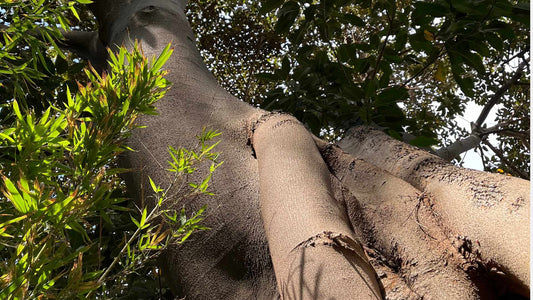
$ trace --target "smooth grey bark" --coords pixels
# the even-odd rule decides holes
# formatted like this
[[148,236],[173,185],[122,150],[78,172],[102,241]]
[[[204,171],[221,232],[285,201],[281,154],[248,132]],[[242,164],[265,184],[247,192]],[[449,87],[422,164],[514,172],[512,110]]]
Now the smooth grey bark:
[[205,127],[219,130],[224,134],[216,150],[222,152],[224,164],[216,173],[211,183],[212,190],[216,191],[216,197],[199,197],[176,205],[186,207],[190,213],[207,204],[209,208],[204,224],[211,230],[196,233],[181,247],[169,251],[160,258],[164,276],[175,294],[186,296],[191,299],[222,299],[226,298],[261,299],[275,298],[277,294],[275,280],[260,215],[257,164],[248,143],[247,120],[261,112],[234,98],[221,88],[207,69],[195,46],[195,39],[183,11],[184,1],[95,1],[94,12],[102,25],[101,40],[107,46],[129,44],[136,39],[141,41],[144,54],[148,57],[158,54],[171,41],[175,51],[166,64],[170,72],[166,78],[174,84],[165,97],[156,104],[159,115],[139,117],[139,123],[148,127],[134,132],[129,142],[130,146],[138,151],[130,153],[122,159],[122,164],[134,170],[127,180],[129,189],[136,199],[150,200],[148,176],[163,187],[169,183],[168,174],[165,170],[168,158],[167,146],[191,148],[197,147],[196,135]]
[[[404,174],[413,168],[407,165],[389,169],[387,163],[375,156],[385,156],[371,146],[364,149],[355,147],[353,153],[374,164],[362,160],[320,140],[313,140],[298,122],[287,116],[268,113],[250,106],[233,97],[221,88],[205,66],[194,43],[194,37],[183,11],[186,1],[97,1],[91,6],[100,23],[99,39],[104,46],[129,45],[136,39],[140,40],[146,57],[157,55],[171,41],[174,51],[166,66],[170,72],[167,77],[174,86],[156,105],[160,115],[140,117],[139,123],[148,127],[136,131],[128,142],[136,151],[123,156],[121,164],[132,169],[127,179],[128,188],[136,201],[151,201],[147,175],[163,187],[171,181],[165,169],[168,158],[167,146],[194,148],[197,142],[194,136],[207,126],[224,133],[217,150],[222,152],[223,166],[217,170],[211,185],[216,197],[198,197],[175,205],[193,211],[207,203],[209,209],[204,223],[210,230],[196,233],[184,244],[168,251],[160,258],[163,274],[174,293],[192,299],[272,299],[281,296],[287,299],[343,298],[376,299],[383,293],[386,299],[475,299],[481,296],[495,296],[496,292],[487,279],[474,277],[485,273],[476,263],[485,264],[457,242],[463,228],[456,228],[447,223],[458,220],[437,218],[432,196],[427,193],[425,185]],[[523,281],[530,275],[514,262],[504,254],[502,264],[524,291],[530,286]],[[382,141],[382,148],[393,154],[420,156],[414,149],[401,147],[389,141]],[[528,225],[529,204],[515,203],[513,214]],[[521,228],[517,228],[520,238],[512,238],[511,245],[527,252],[523,246],[529,239]],[[359,138],[344,141],[368,146],[369,137],[361,134]],[[497,246],[492,247],[489,254],[495,259],[502,258]],[[441,207],[438,213],[447,214],[455,208]],[[497,245],[492,234],[482,240]],[[447,202],[461,206],[464,197]],[[497,235],[499,229],[491,227],[491,231]]]
[[481,139],[478,135],[472,134],[466,138],[457,141],[446,147],[443,147],[435,151],[436,155],[447,161],[451,161],[455,158],[459,156],[459,155],[476,147],[481,143]]

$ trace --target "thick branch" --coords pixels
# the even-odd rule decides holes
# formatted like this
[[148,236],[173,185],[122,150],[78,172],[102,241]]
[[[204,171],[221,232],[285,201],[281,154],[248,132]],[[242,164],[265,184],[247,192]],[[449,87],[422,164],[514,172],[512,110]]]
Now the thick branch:
[[[496,262],[507,268],[507,274],[524,287],[529,285],[529,200],[529,182],[522,179],[460,168],[452,165],[433,155],[393,139],[382,132],[363,127],[351,130],[345,139],[338,144],[342,149],[355,156],[363,159],[405,180],[424,192],[434,196],[434,209],[449,224],[464,236],[479,241],[482,260],[486,263]],[[501,243],[501,236],[509,237],[505,243]]]
[[477,135],[473,134],[463,139],[459,140],[446,147],[443,147],[435,151],[436,155],[447,161],[450,161],[457,157],[461,154],[474,148],[478,146],[482,139]]
[[[60,29],[61,36],[55,41],[59,47],[65,50],[73,52],[78,55],[83,59],[89,61],[96,70],[101,71],[105,69],[107,56],[107,52],[105,46],[100,41],[97,32],[68,31]],[[43,42],[47,42],[47,40],[42,33],[42,28],[37,27],[28,31],[25,33],[36,38]],[[9,27],[0,23],[0,30],[4,30]]]
[[78,55],[82,58],[90,62],[93,67],[98,71],[102,71],[106,68],[107,50],[100,40],[97,32],[65,31],[63,33],[64,40],[60,41],[59,46]]
[[[427,199],[422,192],[403,180],[369,163],[343,152],[339,147],[328,144],[316,137],[315,141],[330,170],[354,198],[344,196],[347,213],[352,225],[365,233],[366,243],[381,253],[390,261],[399,260],[406,262],[416,262],[416,264],[402,264],[397,266],[399,278],[381,278],[384,286],[401,286],[405,284],[413,294],[430,298],[447,299],[477,299],[478,297],[472,284],[465,276],[464,262],[456,249],[452,249],[452,243],[445,234],[447,230],[435,219]],[[392,299],[413,299],[408,295],[396,295],[395,288],[387,288],[387,298]],[[442,260],[449,262],[445,267],[441,265]],[[378,274],[383,270],[377,267]],[[400,290],[407,290],[403,286]]]
[[[381,299],[380,291],[376,276],[366,257],[360,244],[355,242],[361,238],[356,236],[351,228],[345,212],[332,195],[329,171],[315,145],[311,136],[300,122],[288,115],[269,114],[255,123],[253,137],[253,146],[257,155],[259,175],[261,212],[280,293],[288,299],[348,299],[358,294],[358,299]],[[343,288],[331,288],[338,285]]]

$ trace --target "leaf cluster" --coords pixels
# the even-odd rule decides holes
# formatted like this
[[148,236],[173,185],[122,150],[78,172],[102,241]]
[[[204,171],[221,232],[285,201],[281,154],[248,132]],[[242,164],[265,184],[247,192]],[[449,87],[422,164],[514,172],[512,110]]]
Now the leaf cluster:
[[[291,113],[307,125],[313,133],[332,139],[340,138],[346,129],[358,124],[369,124],[382,128],[392,136],[399,138],[408,134],[416,136],[410,143],[419,146],[445,146],[471,133],[458,127],[457,118],[462,118],[469,101],[483,106],[516,72],[516,65],[528,57],[529,51],[529,2],[509,0],[400,1],[300,0],[263,0],[258,8],[249,1],[218,1],[216,6],[205,5],[192,13],[200,18],[209,10],[208,25],[201,22],[195,28],[200,41],[208,34],[204,29],[224,35],[231,33],[232,39],[207,39],[199,45],[205,58],[223,85],[230,86],[229,90],[242,99],[245,89],[230,72],[223,71],[227,64],[250,67],[236,52],[242,49],[233,47],[246,40],[225,24],[233,25],[229,7],[239,7],[251,14],[260,14],[260,28],[248,27],[243,30],[260,32],[269,30],[281,37],[279,51],[272,51],[260,68],[254,67],[256,79],[267,88],[257,90],[261,97],[260,106],[270,110],[281,110]],[[529,94],[526,87],[507,90],[499,101],[501,107],[516,107],[514,99],[524,99]],[[528,117],[529,113],[521,109],[504,114],[509,118],[497,121],[523,125],[515,130],[527,134],[529,127],[516,121]],[[522,153],[521,160],[528,156],[527,143],[512,137],[513,150]],[[528,86],[528,71],[520,80],[522,87]],[[485,162],[490,159],[491,153],[483,152]],[[229,49],[211,46],[224,43]],[[519,165],[528,166],[528,158]]]
[[[124,223],[124,218],[134,211],[123,196],[123,183],[116,175],[126,171],[115,166],[119,154],[130,149],[123,143],[135,127],[135,119],[140,114],[155,114],[153,103],[163,97],[169,85],[161,68],[173,51],[168,45],[157,59],[147,60],[136,43],[131,54],[122,47],[117,54],[110,52],[109,73],[99,74],[93,69],[85,69],[87,85],[79,84],[77,93],[73,94],[66,88],[66,102],[58,106],[51,106],[39,114],[35,110],[20,105],[19,98],[8,103],[15,120],[0,129],[0,162],[2,182],[0,201],[0,291],[1,299],[38,298],[108,297],[114,289],[125,290],[123,284],[133,270],[149,260],[153,255],[146,252],[161,249],[172,238],[182,242],[194,230],[203,228],[200,224],[202,210],[187,218],[183,209],[178,217],[169,210],[153,210],[149,215],[146,208],[140,208],[140,221],[133,218]],[[169,229],[153,220],[163,213],[168,214]],[[123,240],[123,251],[116,248],[117,237]],[[202,155],[209,158],[213,157],[210,145]],[[210,132],[206,132],[202,143],[214,135]],[[161,195],[158,208],[162,205],[165,195]],[[121,268],[113,268],[118,262]]]
[[253,105],[260,105],[266,92],[272,84],[255,80],[255,74],[272,71],[272,65],[264,63],[280,55],[282,39],[274,30],[272,21],[258,14],[260,1],[242,0],[215,1],[211,0],[199,0],[195,1],[189,1],[187,15],[196,34],[198,46],[207,65],[217,78],[226,78],[220,81],[221,85],[236,97]]
[[[72,1],[38,0],[32,1],[3,1],[0,11],[0,29],[2,36],[0,43],[0,93],[1,97],[0,106],[5,107],[0,112],[0,122],[10,122],[12,115],[8,103],[14,98],[19,99],[19,104],[24,108],[34,108],[38,113],[46,109],[48,103],[56,103],[58,96],[64,95],[67,83],[73,91],[76,87],[75,80],[81,80],[79,74],[85,63],[78,61],[74,55],[64,53],[60,48],[63,39],[62,32],[71,28],[71,24],[77,24],[76,27],[85,27],[93,21],[84,5],[91,1],[83,0]],[[58,99],[62,101],[67,99]]]

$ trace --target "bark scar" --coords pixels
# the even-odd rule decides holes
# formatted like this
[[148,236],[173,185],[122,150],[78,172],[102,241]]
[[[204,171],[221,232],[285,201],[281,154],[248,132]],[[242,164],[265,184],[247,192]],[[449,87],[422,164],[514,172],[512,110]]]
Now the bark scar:
[[346,235],[341,233],[337,233],[329,231],[324,231],[300,243],[291,250],[290,252],[296,251],[302,248],[314,247],[318,246],[323,245],[339,249],[345,249],[351,252],[359,253],[358,249],[360,249],[360,243],[354,240],[350,237]]

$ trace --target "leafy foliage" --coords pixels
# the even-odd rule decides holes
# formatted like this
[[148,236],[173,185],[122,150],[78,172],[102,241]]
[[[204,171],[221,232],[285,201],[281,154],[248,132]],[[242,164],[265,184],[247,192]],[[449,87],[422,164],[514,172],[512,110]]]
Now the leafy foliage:
[[[418,137],[411,142],[419,146],[445,146],[471,133],[458,128],[456,119],[464,114],[467,102],[483,105],[517,72],[517,66],[529,54],[529,2],[503,0],[405,1],[293,0],[286,1],[264,0],[259,8],[245,1],[241,6],[251,14],[262,13],[261,30],[271,30],[283,37],[280,52],[273,51],[266,67],[255,76],[263,82],[268,91],[260,107],[272,110],[282,110],[293,114],[308,126],[313,133],[332,139],[339,138],[347,128],[360,124],[369,124],[380,127],[393,136],[400,137],[406,133]],[[514,125],[512,130],[526,136],[530,126],[518,120],[528,118],[528,80],[527,70],[521,80],[521,87],[507,90],[499,101],[503,113],[504,107],[517,107],[514,99],[521,99],[522,108],[505,113],[506,118],[497,120],[501,123]],[[522,153],[520,166],[527,174],[529,169],[527,143],[514,137],[509,140],[513,147],[502,146],[505,154]],[[211,51],[208,60],[217,62],[210,65],[216,74],[227,61],[223,54]],[[220,79],[237,96],[241,95],[239,86],[232,84],[232,78],[225,73]],[[201,29],[196,31],[201,41],[205,33]],[[502,161],[496,158],[494,167],[502,167]],[[232,15],[225,12],[228,22],[233,23]],[[493,155],[484,151],[485,162]],[[217,19],[217,12],[211,12],[210,16]],[[220,23],[209,20],[213,27]]]
[[[94,29],[94,19],[85,6],[90,0],[73,1],[3,1],[0,10],[0,26],[4,43],[0,44],[0,134],[0,191],[0,299],[37,298],[88,298],[131,297],[158,292],[162,295],[160,272],[154,265],[154,258],[170,244],[184,242],[194,230],[207,229],[200,224],[205,207],[190,215],[177,207],[178,200],[200,194],[213,194],[208,189],[209,180],[220,163],[216,162],[218,155],[209,141],[220,134],[215,131],[204,130],[199,137],[199,151],[169,148],[170,170],[174,175],[174,181],[164,190],[152,183],[156,206],[138,207],[124,196],[124,184],[118,175],[128,170],[117,168],[116,160],[122,152],[131,150],[123,142],[136,127],[135,121],[138,114],[155,114],[154,102],[163,97],[169,85],[161,68],[172,52],[169,45],[158,58],[148,62],[137,43],[130,54],[123,48],[116,54],[109,52],[110,66],[108,72],[101,75],[93,69],[81,70],[86,64],[70,53],[66,53],[59,47],[63,44],[62,30],[70,30],[73,23],[77,29]],[[198,183],[182,184],[189,179],[187,174],[196,170],[205,161],[212,162],[206,177]],[[143,289],[136,288],[133,283],[142,283]]]
[[199,47],[207,65],[218,78],[226,78],[220,82],[226,89],[240,99],[254,105],[259,105],[263,100],[267,89],[273,85],[257,81],[254,75],[273,71],[272,65],[264,63],[268,60],[274,59],[280,54],[282,38],[273,29],[273,23],[269,20],[262,17],[257,13],[261,1],[245,1],[231,0],[225,1],[200,0],[189,2],[187,15],[193,27],[197,34]]
[[[134,272],[143,272],[142,266],[170,243],[182,242],[195,230],[204,228],[199,224],[204,210],[198,211],[188,218],[182,208],[180,213],[164,207],[170,191],[177,192],[173,184],[164,191],[153,183],[154,193],[158,198],[157,205],[149,211],[147,207],[141,207],[136,211],[123,195],[123,183],[117,175],[125,171],[116,167],[116,158],[124,151],[129,150],[123,143],[135,127],[135,119],[140,114],[155,114],[153,103],[164,96],[169,84],[164,78],[165,72],[161,68],[172,52],[169,45],[156,60],[147,61],[136,44],[131,54],[123,48],[116,54],[109,52],[110,68],[108,73],[100,74],[93,70],[85,69],[86,85],[78,84],[78,91],[74,96],[66,86],[66,103],[52,105],[42,112],[20,104],[17,93],[13,94],[16,99],[6,103],[5,109],[13,113],[13,122],[5,122],[0,132],[2,192],[0,199],[0,256],[1,260],[0,295],[1,299],[38,298],[106,297],[121,295],[126,283],[135,279]],[[208,193],[207,186],[212,173],[220,164],[215,163],[217,155],[207,141],[216,136],[216,132],[204,131],[199,139],[202,148],[200,153],[181,149],[172,153],[173,160],[182,163],[181,167],[192,171],[193,166],[206,159],[213,162],[208,177],[186,195],[191,196],[201,193]],[[176,181],[185,180],[183,169],[172,167]],[[23,81],[33,74],[30,69],[21,69]],[[116,240],[123,240],[121,249],[116,248]],[[14,83],[18,78],[10,78]]]
[[[2,33],[2,41],[0,45],[0,107],[6,107],[0,111],[0,122],[6,122],[10,116],[9,103],[13,98],[17,98],[22,108],[34,108],[37,113],[45,110],[49,102],[54,103],[60,97],[65,94],[67,84],[73,92],[76,88],[75,81],[84,78],[80,75],[85,63],[75,59],[74,55],[65,53],[59,48],[62,38],[61,30],[69,30],[74,23],[79,28],[85,28],[92,23],[92,19],[83,5],[91,1],[84,0],[70,1],[34,0],[36,1],[2,1],[0,12],[0,29]],[[59,101],[66,101],[65,97]]]

